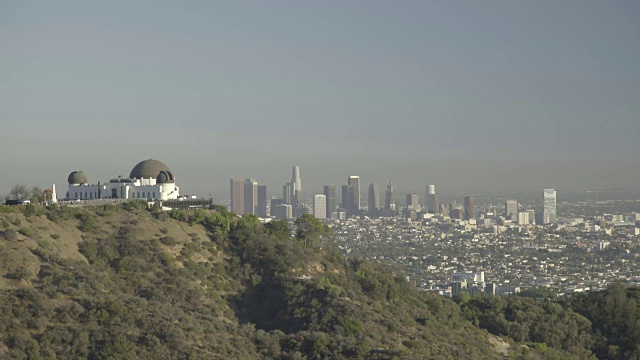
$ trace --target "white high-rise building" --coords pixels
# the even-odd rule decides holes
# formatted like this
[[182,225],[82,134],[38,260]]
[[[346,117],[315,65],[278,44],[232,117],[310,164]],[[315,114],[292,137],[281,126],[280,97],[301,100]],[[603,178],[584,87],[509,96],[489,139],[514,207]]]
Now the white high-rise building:
[[314,216],[319,219],[326,219],[326,196],[321,194],[316,194],[318,195],[314,195],[313,202]]
[[530,214],[527,210],[527,212],[522,212],[518,213],[518,218],[517,216],[518,221],[518,225],[527,225],[531,224]]
[[556,212],[556,191],[553,189],[543,189],[543,224],[548,224],[555,223],[557,219]]

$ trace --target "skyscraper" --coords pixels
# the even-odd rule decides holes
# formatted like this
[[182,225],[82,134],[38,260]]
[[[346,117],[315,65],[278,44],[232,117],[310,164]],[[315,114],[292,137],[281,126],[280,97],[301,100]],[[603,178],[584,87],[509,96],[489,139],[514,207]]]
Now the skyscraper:
[[355,216],[359,215],[360,205],[360,180],[359,176],[350,176],[348,179],[348,186],[351,187],[348,191],[348,199],[347,216]]
[[283,196],[284,204],[288,204],[291,205],[292,203],[292,198],[293,188],[292,183],[285,183],[287,184],[283,185]]
[[323,194],[325,195],[326,199],[326,218],[331,218],[331,214],[335,211],[336,207],[336,190],[335,185],[325,185],[323,189]]
[[281,205],[277,205],[272,208],[272,216],[276,218],[278,220],[288,219],[293,217],[292,210],[292,206],[288,204],[279,204]]
[[326,209],[327,211],[326,202],[326,197],[325,195],[317,194],[319,195],[314,195],[313,201],[314,215],[316,218],[321,219],[325,219],[326,217]]
[[515,220],[513,221],[518,220],[518,204],[517,200],[506,200],[505,205],[505,217],[508,219]]
[[385,195],[385,208],[391,210],[396,210],[395,200],[394,189],[392,183],[390,182],[387,187],[387,189]]
[[267,216],[267,190],[266,185],[259,185],[258,188],[257,212],[257,215],[262,218],[266,218]]
[[272,198],[270,201],[270,215],[271,217],[275,217],[275,210],[276,206],[281,205],[285,205],[284,200],[282,199],[276,198]]
[[244,213],[252,214],[256,214],[257,209],[258,195],[258,182],[254,179],[245,179],[244,186]]
[[556,214],[556,191],[553,189],[543,189],[543,223],[546,224],[555,223],[557,219]]
[[530,218],[530,212],[526,211],[524,212],[519,212],[517,217],[517,221],[518,225],[527,225],[531,224],[532,220]]
[[293,166],[292,169],[292,180],[291,178],[292,190],[291,197],[292,205],[296,206],[303,201],[301,192],[302,190],[300,171],[299,166]]
[[244,179],[234,178],[236,179],[230,179],[230,194],[231,202],[230,211],[240,215],[244,214]]
[[369,185],[368,204],[368,212],[370,217],[374,218],[379,216],[380,203],[379,194],[379,188],[378,184],[373,183]]
[[426,186],[426,198],[427,212],[433,214],[438,213],[437,198],[436,199],[435,185],[431,184],[430,184]]
[[348,190],[349,186],[347,185],[342,185],[341,198],[341,208],[346,211],[346,210],[348,206]]
[[407,210],[408,209],[418,211],[420,210],[419,201],[419,197],[417,193],[413,193],[411,194],[407,194],[406,199]]
[[535,225],[536,223],[535,219],[536,217],[535,210],[532,209],[524,211],[528,214],[529,223]]
[[468,196],[464,198],[464,219],[466,220],[475,219],[475,206],[474,197],[470,196]]

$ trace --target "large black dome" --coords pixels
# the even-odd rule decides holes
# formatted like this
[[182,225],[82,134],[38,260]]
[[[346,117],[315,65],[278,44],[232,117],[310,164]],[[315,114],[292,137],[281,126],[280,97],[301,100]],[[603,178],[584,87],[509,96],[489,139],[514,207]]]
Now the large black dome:
[[148,178],[156,179],[162,170],[171,174],[171,171],[166,164],[162,162],[157,160],[149,159],[150,160],[145,160],[137,164],[132,170],[128,178],[137,179],[150,179]]
[[74,171],[68,175],[68,183],[71,184],[87,184],[88,182],[86,175],[81,171]]

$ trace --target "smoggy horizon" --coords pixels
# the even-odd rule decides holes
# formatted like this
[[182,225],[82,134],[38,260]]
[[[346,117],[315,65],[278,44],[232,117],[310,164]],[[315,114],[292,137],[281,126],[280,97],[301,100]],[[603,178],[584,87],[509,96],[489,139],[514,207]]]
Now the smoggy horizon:
[[323,184],[343,185],[349,175],[360,175],[363,186],[393,182],[398,190],[423,193],[425,184],[435,184],[441,191],[481,192],[637,188],[640,175],[640,104],[640,22],[640,4],[635,1],[600,2],[595,0],[487,2],[370,1],[366,3],[281,1],[276,3],[222,1],[181,4],[159,1],[93,3],[65,1],[33,3],[6,0],[0,7],[0,196],[7,194],[16,183],[49,188],[54,182],[63,195],[69,172],[82,169],[92,183],[127,174],[136,163],[151,158],[163,161],[173,170],[182,193],[228,198],[230,177],[255,178],[275,196],[289,179],[292,165],[300,165],[304,194],[321,193]]

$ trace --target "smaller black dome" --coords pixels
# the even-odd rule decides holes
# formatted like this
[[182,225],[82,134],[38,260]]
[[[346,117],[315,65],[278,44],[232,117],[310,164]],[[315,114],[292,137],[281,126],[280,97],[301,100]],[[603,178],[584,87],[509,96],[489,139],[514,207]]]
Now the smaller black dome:
[[156,183],[158,184],[167,183],[174,183],[175,181],[173,176],[171,172],[169,171],[160,171],[156,179]]
[[71,184],[87,184],[88,182],[86,175],[81,171],[73,171],[68,177],[68,183]]

